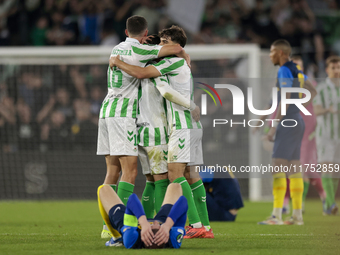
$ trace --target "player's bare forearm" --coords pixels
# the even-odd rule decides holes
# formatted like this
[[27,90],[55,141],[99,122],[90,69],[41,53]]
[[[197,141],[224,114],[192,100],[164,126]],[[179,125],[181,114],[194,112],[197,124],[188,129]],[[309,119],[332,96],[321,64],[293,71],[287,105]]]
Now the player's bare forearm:
[[154,238],[154,235],[151,229],[151,226],[147,220],[145,215],[142,215],[138,220],[141,227],[141,238],[144,243],[148,246],[151,246]]
[[110,67],[115,66],[119,68],[119,69],[136,78],[140,79],[157,77],[161,75],[160,74],[158,70],[153,66],[143,67],[136,66],[128,64],[120,60],[119,56],[115,56],[117,57],[111,57],[110,60]]
[[163,57],[168,56],[181,54],[182,51],[184,51],[183,48],[179,45],[166,45],[162,47],[159,52],[158,57]]
[[174,223],[171,218],[168,217],[165,223],[161,225],[160,229],[159,230],[156,234],[154,240],[154,242],[158,245],[160,245],[167,242],[169,239],[169,233],[171,229],[171,228],[174,224]]
[[311,94],[311,97],[309,101],[303,104],[304,107],[307,107],[313,100],[317,94],[317,92],[313,85],[309,82],[311,81],[306,80],[304,84],[304,88],[308,90]]
[[161,57],[175,55],[180,58],[184,58],[190,68],[190,61],[191,63],[190,57],[180,45],[166,45],[161,48],[161,49],[158,56]]

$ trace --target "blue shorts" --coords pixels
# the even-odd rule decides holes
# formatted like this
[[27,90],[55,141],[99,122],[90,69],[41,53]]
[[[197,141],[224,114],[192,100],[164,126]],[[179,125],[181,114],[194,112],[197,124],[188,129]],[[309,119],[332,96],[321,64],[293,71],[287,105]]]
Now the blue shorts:
[[[305,128],[304,121],[299,113],[292,116],[287,117],[287,116],[283,119],[294,119],[298,124],[294,127],[285,127],[279,124],[277,128],[273,151],[272,158],[276,158],[285,159],[289,161],[294,160],[300,160],[300,154],[301,144]],[[285,121],[283,125],[293,125],[296,124],[292,121]]]

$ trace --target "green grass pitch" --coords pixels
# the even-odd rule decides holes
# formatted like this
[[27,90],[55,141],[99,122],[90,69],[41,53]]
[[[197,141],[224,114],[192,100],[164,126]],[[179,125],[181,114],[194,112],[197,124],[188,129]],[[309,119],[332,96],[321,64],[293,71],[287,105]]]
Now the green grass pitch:
[[321,202],[315,200],[306,202],[306,212],[304,216],[305,226],[262,226],[255,224],[267,217],[271,210],[272,203],[254,203],[246,202],[245,207],[240,211],[236,222],[232,223],[220,222],[211,223],[215,234],[215,239],[200,239],[184,240],[181,250],[128,250],[122,247],[105,247],[104,242],[100,237],[102,223],[96,201],[28,202],[0,202],[0,255],[15,254],[15,255],[48,254],[139,254],[167,254],[207,254],[272,254],[277,255],[282,254],[289,255],[296,254],[300,255],[315,254],[340,254],[340,216],[322,216]]

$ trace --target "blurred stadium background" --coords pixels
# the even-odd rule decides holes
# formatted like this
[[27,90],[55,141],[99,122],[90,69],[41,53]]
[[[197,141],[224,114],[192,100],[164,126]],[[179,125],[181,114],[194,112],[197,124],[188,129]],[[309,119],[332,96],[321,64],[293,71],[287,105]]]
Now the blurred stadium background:
[[[274,1],[248,0],[104,0],[25,0],[0,0],[0,195],[0,199],[91,199],[96,197],[96,189],[103,181],[106,171],[104,157],[96,156],[97,123],[99,110],[106,93],[106,73],[109,54],[113,46],[126,39],[124,32],[126,19],[132,15],[142,15],[148,20],[150,34],[176,23],[185,28],[188,36],[187,52],[192,56],[192,72],[194,77],[239,79],[239,87],[246,91],[246,78],[275,78],[276,68],[271,65],[268,55],[270,44],[278,38],[285,38],[293,45],[294,53],[303,56],[306,73],[311,79],[324,77],[325,57],[340,53],[340,0],[278,0]],[[264,151],[258,140],[253,141],[248,129],[226,127],[217,131],[205,129],[204,143],[205,157],[210,159],[224,157],[233,165],[238,166],[259,162],[270,162],[270,154]],[[243,197],[247,199],[254,189],[260,190],[256,197],[262,199],[271,197],[270,179],[261,182],[258,178],[240,178]],[[269,100],[268,85],[259,84],[259,108],[264,107]],[[226,119],[231,118],[232,99],[230,94],[223,94],[224,108],[220,110],[227,114]],[[145,182],[141,172],[135,185],[137,194],[141,194]],[[204,125],[218,112],[214,112],[202,119]],[[198,105],[201,91],[197,91],[195,95]],[[316,196],[311,189],[309,196]]]

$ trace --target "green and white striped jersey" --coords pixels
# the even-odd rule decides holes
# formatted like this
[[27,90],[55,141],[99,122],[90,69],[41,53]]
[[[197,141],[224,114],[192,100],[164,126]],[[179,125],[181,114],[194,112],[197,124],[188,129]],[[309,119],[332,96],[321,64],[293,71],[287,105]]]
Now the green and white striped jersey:
[[327,78],[326,81],[320,84],[316,88],[318,93],[314,99],[313,104],[316,105],[320,105],[324,108],[327,109],[332,106],[333,109],[339,113],[328,113],[324,115],[317,116],[317,121],[316,136],[320,138],[325,138],[337,140],[340,138],[340,127],[339,123],[340,117],[340,88],[334,85],[330,78]]
[[[136,118],[138,105],[137,101],[138,95],[138,88],[140,84],[140,80],[131,76],[115,67],[111,70],[109,66],[107,72],[108,93],[102,104],[100,112],[99,118],[116,117],[129,117]],[[127,39],[113,48],[113,49],[110,57],[120,55],[121,60],[129,64],[144,67],[148,61],[158,58],[158,56],[161,46],[155,45],[154,46],[148,45],[143,45],[138,42],[138,40],[131,38],[125,38]]]
[[167,76],[160,76],[156,78],[145,79],[141,80],[141,88],[139,92],[139,108],[137,117],[138,135],[138,145],[145,147],[151,146],[164,145],[168,143],[168,134],[167,130],[168,128],[166,112],[167,110],[166,105],[166,101],[160,93],[156,87],[161,81],[168,83]]
[[[184,59],[176,57],[167,57],[162,60],[156,64],[152,64],[157,68],[161,75],[167,74],[169,80],[170,86],[181,94],[188,99],[194,100],[193,96],[194,92],[193,80],[190,68],[189,67]],[[202,128],[201,123],[197,122],[193,119],[189,110],[182,106],[167,101],[168,121],[170,127],[170,131],[174,129],[178,130],[181,129],[198,129]]]

